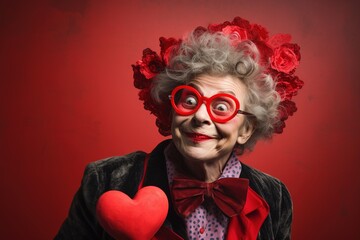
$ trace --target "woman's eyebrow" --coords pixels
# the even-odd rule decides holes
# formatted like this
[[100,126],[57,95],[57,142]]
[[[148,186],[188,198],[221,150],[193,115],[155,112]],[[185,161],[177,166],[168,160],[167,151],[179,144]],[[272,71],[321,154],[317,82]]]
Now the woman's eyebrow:
[[196,84],[190,83],[188,85],[194,88],[203,96],[204,95],[202,91],[201,92],[201,88],[200,90],[199,88]]
[[236,96],[234,92],[229,90],[227,91],[219,91],[219,93],[225,93],[230,94],[234,96]]

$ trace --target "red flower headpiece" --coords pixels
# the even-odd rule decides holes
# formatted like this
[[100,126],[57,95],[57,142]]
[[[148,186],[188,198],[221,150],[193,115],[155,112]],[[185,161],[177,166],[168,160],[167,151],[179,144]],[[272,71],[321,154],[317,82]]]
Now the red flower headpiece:
[[[229,36],[233,44],[235,45],[244,40],[250,40],[256,45],[260,53],[261,59],[261,64],[267,68],[267,72],[271,75],[276,83],[276,91],[281,95],[281,101],[279,105],[279,120],[274,127],[274,133],[282,133],[285,126],[285,121],[297,111],[296,104],[292,101],[292,97],[296,95],[299,89],[301,89],[304,83],[298,77],[294,75],[296,68],[299,64],[300,58],[300,48],[297,44],[291,43],[291,36],[287,34],[279,34],[269,37],[268,31],[260,25],[256,24],[251,24],[246,20],[236,16],[232,22],[227,21],[220,24],[210,24],[207,28],[201,27],[196,28],[195,31],[201,33],[207,31],[211,33],[221,32]],[[134,74],[134,86],[140,90],[138,98],[144,102],[144,108],[149,111],[157,117],[156,124],[161,134],[165,136],[170,134],[170,105],[163,104],[159,106],[151,97],[151,88],[154,77],[165,69],[169,61],[170,54],[174,52],[178,48],[182,41],[181,39],[169,38],[160,37],[160,56],[155,52],[148,48],[144,49],[142,59],[137,61],[135,65],[132,65]]]

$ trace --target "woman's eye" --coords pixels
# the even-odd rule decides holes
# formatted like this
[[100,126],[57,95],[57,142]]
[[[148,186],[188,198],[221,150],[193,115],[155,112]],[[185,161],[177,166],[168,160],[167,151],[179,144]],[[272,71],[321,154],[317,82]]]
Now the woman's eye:
[[189,106],[196,106],[197,104],[197,99],[193,96],[189,96],[185,99],[184,103]]
[[215,106],[215,110],[220,111],[228,111],[229,109],[227,105],[223,103],[220,103]]

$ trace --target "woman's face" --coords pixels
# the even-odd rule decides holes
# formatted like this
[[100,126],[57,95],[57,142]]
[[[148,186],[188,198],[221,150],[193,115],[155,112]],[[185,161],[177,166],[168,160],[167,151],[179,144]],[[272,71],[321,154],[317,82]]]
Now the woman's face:
[[[215,161],[228,158],[236,143],[244,144],[251,135],[253,129],[245,128],[245,116],[241,114],[237,114],[234,118],[224,123],[219,123],[212,121],[204,103],[196,112],[188,116],[184,116],[178,115],[174,110],[172,121],[172,135],[173,141],[179,152],[187,159],[193,161]],[[240,109],[244,111],[245,100],[247,92],[246,86],[239,80],[229,75],[221,77],[206,75],[200,75],[190,82],[190,85],[195,88],[204,96],[208,98],[219,93],[227,93],[235,96],[240,103]]]

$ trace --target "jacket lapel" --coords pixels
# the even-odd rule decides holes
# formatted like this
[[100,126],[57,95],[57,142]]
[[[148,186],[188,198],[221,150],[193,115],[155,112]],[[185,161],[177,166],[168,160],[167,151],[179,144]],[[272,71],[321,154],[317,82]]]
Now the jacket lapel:
[[187,239],[186,227],[184,221],[181,217],[177,215],[172,205],[172,204],[168,182],[164,152],[165,147],[169,144],[170,140],[161,143],[152,151],[149,158],[145,177],[143,186],[156,186],[163,190],[167,196],[169,203],[169,209],[167,217],[163,225],[159,231],[156,235],[154,239],[160,240],[164,239],[169,240]]

